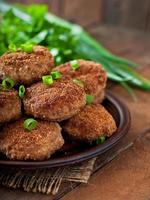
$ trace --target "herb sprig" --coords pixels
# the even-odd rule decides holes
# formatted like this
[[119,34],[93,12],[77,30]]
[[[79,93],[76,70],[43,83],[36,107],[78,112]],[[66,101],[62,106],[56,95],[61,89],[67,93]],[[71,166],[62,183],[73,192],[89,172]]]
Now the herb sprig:
[[[52,53],[55,57],[55,61],[56,65],[58,65],[71,60],[84,59],[92,60],[102,64],[107,72],[109,79],[115,81],[119,83],[124,83],[129,89],[128,85],[135,86],[141,89],[146,90],[150,90],[150,80],[145,79],[133,69],[138,65],[130,61],[114,55],[106,49],[98,42],[87,33],[82,27],[68,22],[48,13],[48,9],[46,5],[41,5],[35,4],[28,6],[19,5],[15,6],[12,5],[0,4],[0,45],[0,55],[6,52],[10,43],[17,44],[15,45],[19,46],[28,42],[30,44],[38,44],[42,45],[47,46]],[[26,46],[25,48],[29,53],[32,49],[32,46]],[[11,48],[15,51],[15,48],[12,44]],[[74,64],[75,68],[78,66]]]

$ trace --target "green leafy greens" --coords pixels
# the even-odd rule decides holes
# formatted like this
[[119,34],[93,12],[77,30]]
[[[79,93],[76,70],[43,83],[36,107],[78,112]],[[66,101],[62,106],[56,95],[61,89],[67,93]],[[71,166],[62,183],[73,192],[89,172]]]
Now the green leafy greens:
[[101,63],[107,72],[109,79],[118,82],[123,83],[127,88],[129,84],[133,85],[145,90],[150,90],[150,81],[144,78],[136,72],[132,68],[136,67],[136,64],[132,62],[114,55],[107,50],[87,33],[83,28],[77,25],[70,23],[55,16],[49,13],[46,5],[42,5],[34,4],[29,6],[19,5],[14,6],[5,4],[0,4],[0,12],[1,10],[0,19],[0,56],[7,51],[10,44],[12,48],[14,48],[13,44],[15,44],[17,48],[26,43],[33,44],[39,44],[48,47],[54,56],[56,65],[58,65],[71,60],[75,60],[81,58],[95,61]]

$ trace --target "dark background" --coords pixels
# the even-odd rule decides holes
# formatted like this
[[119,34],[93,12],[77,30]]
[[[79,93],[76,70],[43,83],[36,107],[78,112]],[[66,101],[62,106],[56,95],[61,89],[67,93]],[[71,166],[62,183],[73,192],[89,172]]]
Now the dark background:
[[145,31],[150,31],[150,0],[42,0],[44,1],[37,0],[31,1],[33,0],[10,0],[6,2],[14,3],[12,2],[27,3],[27,4],[34,3],[45,3],[49,5],[49,10],[55,14],[71,21],[75,22],[88,28],[91,26],[96,26],[103,23],[107,24],[111,24],[124,27],[129,28],[137,29]]

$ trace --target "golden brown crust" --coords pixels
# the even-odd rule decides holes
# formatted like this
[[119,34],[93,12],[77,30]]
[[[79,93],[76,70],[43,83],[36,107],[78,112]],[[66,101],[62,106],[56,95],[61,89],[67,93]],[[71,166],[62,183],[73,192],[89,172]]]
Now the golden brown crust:
[[40,82],[26,89],[26,93],[23,103],[24,101],[24,108],[26,113],[38,118],[53,121],[61,121],[69,118],[77,113],[85,106],[86,102],[86,96],[83,88],[75,84],[71,81],[55,81],[52,85],[48,86]]
[[30,132],[24,129],[23,126],[23,119],[20,119],[20,120],[14,123],[7,124],[7,125],[3,127],[2,131],[0,134],[0,151],[4,153],[9,158],[13,160],[26,160],[30,159],[35,160],[41,160],[48,159],[52,154],[63,146],[64,142],[64,141],[61,134],[61,129],[58,123],[42,121],[38,121],[38,124],[36,128]]
[[13,79],[16,83],[23,84],[30,84],[41,79],[42,76],[49,73],[54,65],[54,60],[51,54],[47,48],[40,46],[35,46],[33,47],[33,51],[32,53],[28,53],[19,51],[15,52],[8,52],[3,55],[0,59],[0,80],[2,80],[7,77],[9,77]]
[[0,90],[0,123],[8,122],[14,120],[18,119],[21,115],[21,101],[18,95],[18,92],[14,90]]
[[101,90],[102,91],[96,94],[98,95],[95,96],[93,104],[95,104],[103,102],[103,101],[105,98],[105,88]]
[[[103,101],[104,93],[105,93],[104,90],[106,86],[107,76],[105,70],[103,69],[101,64],[93,62],[94,61],[78,60],[79,67],[77,70],[73,70],[71,67],[70,61],[64,64],[57,67],[53,68],[53,71],[60,71],[61,73],[66,79],[73,78],[80,80],[84,83],[84,88],[86,93],[94,96],[94,101],[95,103],[99,103]],[[101,94],[102,92],[103,94],[103,95]],[[101,99],[99,98],[102,97]]]
[[92,141],[97,139],[99,136],[103,136],[104,135],[110,137],[116,130],[117,129],[116,124],[113,118],[103,106],[99,104],[95,105],[87,105],[81,112],[74,116],[70,119],[65,122],[64,123],[63,127],[66,132],[71,136],[76,139],[88,141]]

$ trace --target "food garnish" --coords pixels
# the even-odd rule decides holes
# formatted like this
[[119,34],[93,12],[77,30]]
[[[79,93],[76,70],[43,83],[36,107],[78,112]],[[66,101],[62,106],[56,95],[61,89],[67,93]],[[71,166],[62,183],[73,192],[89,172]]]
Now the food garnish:
[[88,105],[92,104],[93,100],[93,96],[92,95],[88,95],[87,93],[86,98],[86,102]]
[[19,97],[22,98],[25,96],[25,89],[24,85],[20,85],[19,88]]
[[4,89],[12,89],[15,85],[15,83],[13,79],[6,77],[8,78],[6,78],[2,81],[2,85]]
[[70,61],[71,66],[73,70],[77,70],[79,68],[79,64],[77,60],[72,60],[74,61]]
[[15,44],[11,43],[8,47],[8,49],[12,52],[16,52],[17,50],[17,48]]
[[[126,85],[136,86],[141,89],[146,90],[150,90],[150,81],[139,74],[133,69],[138,65],[130,61],[117,56],[111,53],[106,49],[98,42],[87,33],[81,26],[70,23],[60,18],[48,13],[48,9],[46,5],[36,5],[38,4],[27,6],[18,6],[10,5],[2,4],[0,7],[0,16],[2,20],[0,22],[0,41],[1,39],[0,48],[0,53],[1,55],[7,51],[10,41],[18,46],[25,43],[29,42],[33,44],[44,44],[51,50],[55,49],[55,53],[57,50],[57,55],[55,55],[55,64],[58,65],[66,62],[70,60],[81,59],[92,60],[102,64],[107,73],[109,79],[121,83],[122,81],[126,81]],[[14,48],[12,44],[11,50],[15,51],[15,46]],[[4,5],[5,9],[3,9],[3,5]]]
[[28,53],[32,53],[33,51],[33,44],[31,44],[25,43],[27,44],[22,44],[20,47],[20,49],[24,52]]
[[24,129],[29,130],[27,131],[31,131],[36,128],[37,124],[37,121],[36,120],[32,118],[29,118],[25,120],[23,124]]
[[58,71],[55,71],[51,72],[51,75],[53,79],[60,79],[61,77],[61,73]]
[[53,84],[53,79],[52,75],[44,75],[46,76],[42,76],[42,80],[44,84],[49,85]]
[[106,139],[106,137],[104,136],[99,136],[101,137],[97,138],[96,143],[97,145],[100,144],[104,143]]

